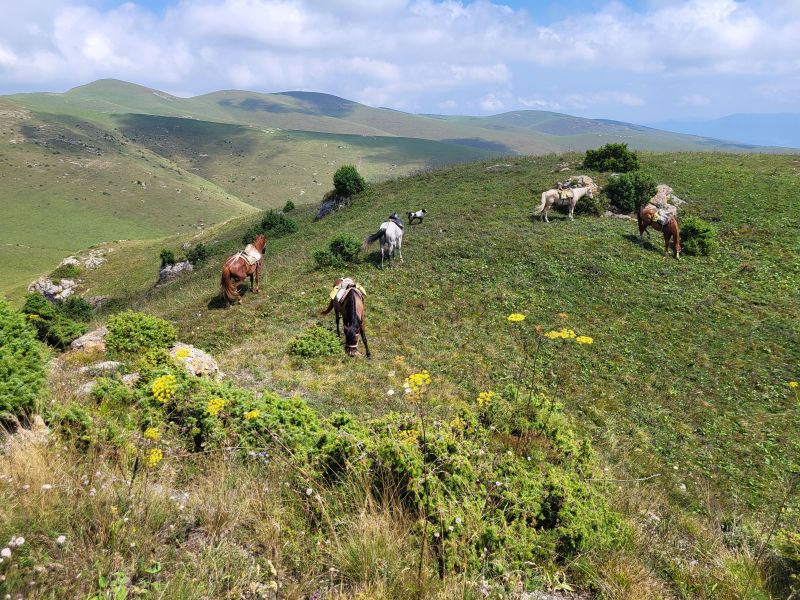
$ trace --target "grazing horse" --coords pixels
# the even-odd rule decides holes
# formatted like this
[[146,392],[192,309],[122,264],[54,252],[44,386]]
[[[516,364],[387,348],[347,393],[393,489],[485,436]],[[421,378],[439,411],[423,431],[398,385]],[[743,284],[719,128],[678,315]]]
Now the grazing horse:
[[358,340],[359,334],[363,341],[367,358],[371,357],[366,336],[364,330],[364,300],[365,294],[362,288],[350,278],[340,278],[335,281],[335,286],[328,307],[319,314],[322,316],[327,315],[333,308],[336,318],[337,337],[341,335],[339,326],[340,316],[343,316],[345,336],[345,348],[348,356],[358,356]]
[[577,187],[571,189],[572,197],[562,200],[558,189],[551,189],[542,193],[540,206],[534,211],[534,215],[542,215],[541,220],[548,222],[547,212],[554,204],[559,205],[567,203],[569,211],[568,214],[570,220],[574,220],[573,216],[575,207],[579,199],[585,196],[593,199],[593,187]]
[[263,253],[266,242],[265,234],[259,234],[253,244],[248,244],[245,249],[228,258],[223,265],[221,279],[221,294],[225,301],[225,306],[229,307],[232,302],[243,303],[238,291],[238,285],[249,276],[250,280],[250,287],[255,293],[259,292],[259,274],[260,268],[263,263]]
[[655,205],[647,203],[637,213],[637,218],[640,236],[640,240],[643,240],[643,235],[648,226],[663,233],[664,241],[664,256],[669,256],[669,242],[672,237],[674,240],[675,259],[679,259],[681,250],[679,228],[674,213],[660,211]]
[[367,237],[362,245],[362,251],[365,251],[375,240],[380,240],[381,252],[381,268],[383,268],[385,250],[388,254],[390,265],[396,248],[399,255],[400,261],[403,262],[402,249],[403,227],[402,222],[396,212],[389,219],[381,224],[377,232]]

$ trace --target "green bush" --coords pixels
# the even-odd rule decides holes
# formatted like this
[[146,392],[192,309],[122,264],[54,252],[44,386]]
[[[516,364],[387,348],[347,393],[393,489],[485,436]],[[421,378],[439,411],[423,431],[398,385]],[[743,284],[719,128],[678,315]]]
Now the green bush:
[[[75,339],[86,333],[87,329],[85,324],[77,322],[68,316],[63,304],[53,304],[38,293],[32,292],[27,295],[21,311],[28,316],[29,322],[36,328],[39,339],[57,348],[64,349]],[[80,314],[83,309],[80,301],[73,301],[69,306]]]
[[637,155],[629,150],[626,143],[611,143],[594,150],[587,150],[583,163],[584,167],[598,171],[605,172],[609,171],[621,173],[636,171],[639,167],[639,161]]
[[169,265],[172,265],[176,263],[174,252],[171,250],[166,249],[162,249],[160,253],[161,269]]
[[292,339],[289,344],[289,351],[293,354],[304,357],[313,357],[333,355],[337,353],[341,352],[341,343],[334,333],[321,326],[315,326],[298,336]]
[[366,188],[366,182],[358,172],[355,166],[351,165],[344,165],[335,172],[333,178],[334,187],[339,195],[345,197],[350,197],[362,191]]
[[206,261],[210,255],[210,251],[207,246],[200,242],[188,251],[186,255],[187,261],[194,265],[199,265]]
[[50,278],[54,280],[67,279],[74,279],[80,276],[82,271],[78,265],[70,264],[65,264],[58,267],[50,274]]
[[655,195],[657,188],[655,181],[649,175],[639,172],[633,172],[622,174],[611,179],[605,188],[604,192],[611,204],[623,213],[630,213],[636,211],[645,204]]
[[287,200],[287,201],[283,208],[283,212],[286,213],[291,211],[295,209],[295,205],[292,200]]
[[327,248],[318,250],[313,253],[313,257],[318,267],[327,267],[329,266],[342,267],[354,261],[360,250],[361,242],[355,235],[345,232],[341,232],[332,238],[329,243]]
[[701,255],[705,256],[710,254],[717,248],[716,230],[711,224],[698,217],[689,215],[685,217],[680,224],[680,232],[682,251],[689,255]]
[[122,353],[142,352],[156,348],[166,348],[176,341],[176,331],[173,325],[167,321],[144,313],[134,312],[129,310],[112,316],[107,323],[108,333],[105,339],[107,347],[113,352]]
[[242,238],[242,243],[252,243],[256,236],[260,234],[268,234],[272,237],[277,238],[296,232],[299,229],[297,223],[281,212],[270,210],[265,212],[259,222],[249,228]]
[[578,200],[575,207],[575,212],[582,214],[587,214],[595,216],[601,216],[608,210],[609,200],[605,194],[599,193],[594,193],[592,199],[585,195]]
[[34,412],[35,404],[45,381],[44,356],[34,328],[29,325],[25,315],[15,310],[4,300],[0,297],[0,421],[6,421],[15,418],[22,418]]
[[59,308],[62,313],[67,317],[76,321],[87,322],[91,319],[94,309],[91,304],[82,297],[73,295],[60,303]]

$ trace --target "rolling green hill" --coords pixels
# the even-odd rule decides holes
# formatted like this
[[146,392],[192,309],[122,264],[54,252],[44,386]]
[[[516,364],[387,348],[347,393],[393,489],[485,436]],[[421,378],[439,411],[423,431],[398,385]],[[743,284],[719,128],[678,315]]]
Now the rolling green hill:
[[[447,167],[373,185],[348,208],[315,223],[311,206],[293,212],[301,228],[296,233],[268,241],[261,294],[244,293],[244,305],[224,310],[217,301],[220,263],[243,244],[241,238],[255,217],[246,215],[191,236],[213,249],[206,266],[163,287],[152,286],[161,247],[179,248],[188,238],[118,243],[107,264],[86,276],[84,286],[94,294],[111,294],[106,313],[131,308],[167,318],[177,326],[180,339],[214,353],[229,381],[246,388],[300,397],[324,415],[344,409],[361,417],[410,412],[398,372],[428,370],[432,380],[421,411],[449,420],[485,390],[511,395],[508,385],[522,381],[536,391],[533,402],[565,416],[593,445],[606,469],[599,482],[629,527],[611,554],[582,554],[539,583],[552,590],[565,580],[607,598],[780,598],[789,594],[774,549],[777,531],[797,531],[797,496],[786,498],[797,462],[800,409],[788,381],[797,380],[800,361],[800,231],[796,219],[800,206],[792,185],[800,171],[800,156],[703,153],[642,154],[643,169],[687,201],[684,212],[708,219],[718,228],[719,250],[709,257],[663,258],[660,237],[640,246],[632,221],[579,215],[574,222],[553,216],[549,225],[529,218],[539,192],[558,177],[565,161],[576,166],[578,154],[509,158]],[[340,356],[304,360],[288,353],[290,339],[319,323],[332,330],[334,317],[319,318],[334,279],[347,274],[366,286],[366,329],[373,360]],[[424,224],[405,227],[404,261],[382,271],[374,248],[346,268],[316,268],[311,254],[339,232],[370,235],[390,213],[424,207],[429,211]],[[590,346],[548,339],[540,334],[565,327],[594,339]],[[293,538],[280,553],[306,552],[313,543]],[[503,439],[509,455],[520,449],[520,440]],[[541,567],[532,561],[524,570],[533,579]],[[511,312],[526,315],[520,324],[509,323]],[[499,532],[500,539],[512,544],[515,532]],[[398,524],[390,519],[378,527],[387,532]],[[101,404],[104,411],[114,410],[113,398]],[[603,184],[605,175],[588,173]]]

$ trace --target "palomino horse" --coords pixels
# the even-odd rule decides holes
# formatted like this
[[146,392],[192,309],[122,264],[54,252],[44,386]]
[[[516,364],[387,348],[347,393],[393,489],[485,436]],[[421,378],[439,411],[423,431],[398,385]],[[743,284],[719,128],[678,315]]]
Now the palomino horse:
[[337,337],[341,335],[339,326],[340,316],[343,316],[345,336],[345,346],[348,356],[357,356],[358,339],[359,335],[363,341],[367,358],[371,357],[366,336],[364,330],[364,292],[351,278],[340,278],[335,281],[335,288],[327,308],[319,314],[322,316],[327,315],[333,308],[336,318]]
[[385,250],[388,246],[388,254],[390,265],[396,248],[401,262],[403,262],[402,249],[403,227],[402,222],[396,212],[389,219],[381,224],[377,232],[367,237],[362,245],[362,251],[365,251],[375,240],[380,240],[381,252],[381,268],[383,268]]
[[547,215],[548,210],[554,205],[568,204],[568,215],[570,220],[574,220],[573,216],[575,207],[579,199],[586,196],[593,198],[593,187],[577,187],[571,189],[572,197],[562,200],[558,190],[552,189],[546,191],[542,193],[540,206],[532,214],[537,215],[542,214],[541,219],[546,222],[549,222]]
[[647,203],[637,213],[637,218],[640,236],[640,240],[643,240],[643,235],[648,226],[663,233],[664,241],[664,256],[669,256],[669,242],[672,237],[674,240],[675,259],[679,259],[681,250],[679,228],[674,214],[670,213],[663,213],[659,214],[659,209],[652,204]]
[[223,265],[221,279],[221,294],[228,308],[232,302],[243,303],[238,291],[238,285],[249,276],[251,290],[259,293],[259,274],[260,268],[263,263],[263,253],[266,242],[265,234],[259,234],[253,244],[248,244],[245,249],[228,258]]

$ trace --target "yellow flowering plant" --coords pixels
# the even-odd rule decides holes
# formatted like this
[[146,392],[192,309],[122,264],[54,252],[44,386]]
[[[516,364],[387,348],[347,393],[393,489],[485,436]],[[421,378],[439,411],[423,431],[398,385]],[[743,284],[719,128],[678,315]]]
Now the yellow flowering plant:
[[260,416],[261,412],[257,409],[252,409],[254,410],[249,411],[244,415],[244,419],[249,421],[252,420],[256,419]]
[[491,391],[484,391],[480,392],[476,400],[478,407],[482,409],[483,408],[489,405],[491,401],[495,396],[495,392]]
[[224,399],[219,397],[214,397],[208,401],[206,409],[207,414],[211,416],[217,416],[224,408],[226,403]]
[[184,359],[189,357],[190,355],[190,351],[186,348],[181,348],[176,351],[175,356],[176,359]]
[[526,318],[524,314],[518,313],[513,313],[508,316],[508,321],[513,323],[514,322],[519,322],[523,321]]
[[178,386],[176,378],[174,375],[164,375],[159,377],[153,382],[152,391],[153,397],[163,403],[167,403],[176,393]]
[[145,456],[145,462],[148,467],[152,468],[158,465],[163,459],[163,451],[159,448],[151,448],[146,451]]
[[148,427],[143,434],[144,438],[150,440],[155,441],[161,439],[161,433],[159,429],[155,427]]

